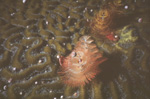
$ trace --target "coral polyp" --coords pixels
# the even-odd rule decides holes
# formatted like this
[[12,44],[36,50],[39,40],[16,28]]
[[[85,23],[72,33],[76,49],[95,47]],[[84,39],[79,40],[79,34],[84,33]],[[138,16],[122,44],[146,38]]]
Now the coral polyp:
[[90,36],[82,36],[77,43],[74,50],[66,57],[62,57],[59,59],[60,65],[61,65],[59,74],[60,74],[64,83],[66,84],[74,87],[79,86],[83,86],[90,81],[100,72],[99,65],[100,64],[106,60],[108,59],[106,58],[105,58],[101,55],[103,54],[99,52],[98,48],[96,48],[96,45],[92,43],[93,41],[94,40],[90,39]]

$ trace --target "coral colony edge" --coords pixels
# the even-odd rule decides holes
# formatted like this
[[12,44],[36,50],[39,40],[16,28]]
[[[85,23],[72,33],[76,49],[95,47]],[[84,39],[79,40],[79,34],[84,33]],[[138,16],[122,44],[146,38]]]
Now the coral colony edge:
[[74,87],[79,86],[83,86],[90,81],[100,72],[99,65],[100,64],[108,59],[102,56],[102,52],[101,54],[98,49],[94,43],[91,43],[94,41],[89,37],[91,36],[82,36],[77,43],[73,51],[66,57],[62,57],[59,59],[60,65],[61,65],[59,74],[60,74],[63,81],[66,84]]

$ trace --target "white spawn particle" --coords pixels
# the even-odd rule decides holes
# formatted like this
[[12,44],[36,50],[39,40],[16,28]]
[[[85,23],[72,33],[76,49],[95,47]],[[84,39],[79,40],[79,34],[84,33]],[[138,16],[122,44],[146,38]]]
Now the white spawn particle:
[[8,81],[8,83],[11,83],[12,79],[11,77]]
[[22,0],[23,3],[27,2],[25,1],[27,0]]
[[87,19],[87,22],[89,22],[89,19]]
[[52,39],[55,39],[55,37],[52,37]]
[[63,99],[63,95],[62,94],[60,98]]
[[126,6],[124,6],[125,9],[129,9],[128,8],[127,4]]
[[60,57],[60,55],[57,55],[58,60]]
[[138,21],[140,24],[142,22],[142,18],[139,18]]
[[29,48],[29,46],[26,46],[26,48]]
[[36,80],[35,84],[39,83],[37,82]]
[[63,43],[63,45],[66,45],[66,43]]
[[51,93],[52,93],[52,90],[48,91]]
[[118,35],[113,36],[116,38],[118,38]]
[[21,92],[18,94],[22,95],[24,93]]
[[13,13],[10,15],[13,16],[15,14]]
[[27,39],[30,39],[30,37],[27,37]]
[[6,85],[2,88],[5,90],[6,90],[7,86]]
[[14,71],[17,69],[14,67],[13,70]]
[[76,97],[77,96],[77,92],[76,92],[72,95]]
[[93,9],[89,10],[92,12],[93,12]]
[[70,18],[70,16],[67,17]]
[[87,7],[84,9],[87,10]]
[[46,21],[47,26],[48,25],[48,21]]
[[42,60],[39,60],[38,63],[42,63]]

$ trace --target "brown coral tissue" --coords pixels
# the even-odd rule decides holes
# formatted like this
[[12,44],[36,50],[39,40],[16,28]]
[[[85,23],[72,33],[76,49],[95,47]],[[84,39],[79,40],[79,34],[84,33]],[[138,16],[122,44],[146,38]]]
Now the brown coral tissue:
[[89,37],[91,36],[82,36],[77,43],[74,50],[66,57],[61,57],[59,60],[61,67],[60,65],[60,70],[59,75],[60,73],[63,82],[68,85],[73,86],[71,87],[83,86],[90,81],[100,72],[99,65],[100,64],[106,60],[108,59],[106,57],[105,59],[99,51],[95,44],[91,43],[94,41]]

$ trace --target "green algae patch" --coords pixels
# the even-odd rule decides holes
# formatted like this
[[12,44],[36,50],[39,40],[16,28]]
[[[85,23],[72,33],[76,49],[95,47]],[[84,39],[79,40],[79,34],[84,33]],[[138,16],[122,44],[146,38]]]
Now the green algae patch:
[[119,35],[120,39],[119,40],[115,45],[118,50],[119,48],[119,50],[124,52],[127,53],[127,49],[133,46],[134,44],[135,46],[135,43],[138,39],[139,38],[139,34],[135,28],[133,26],[129,25],[130,26],[126,26],[121,30],[119,31]]

